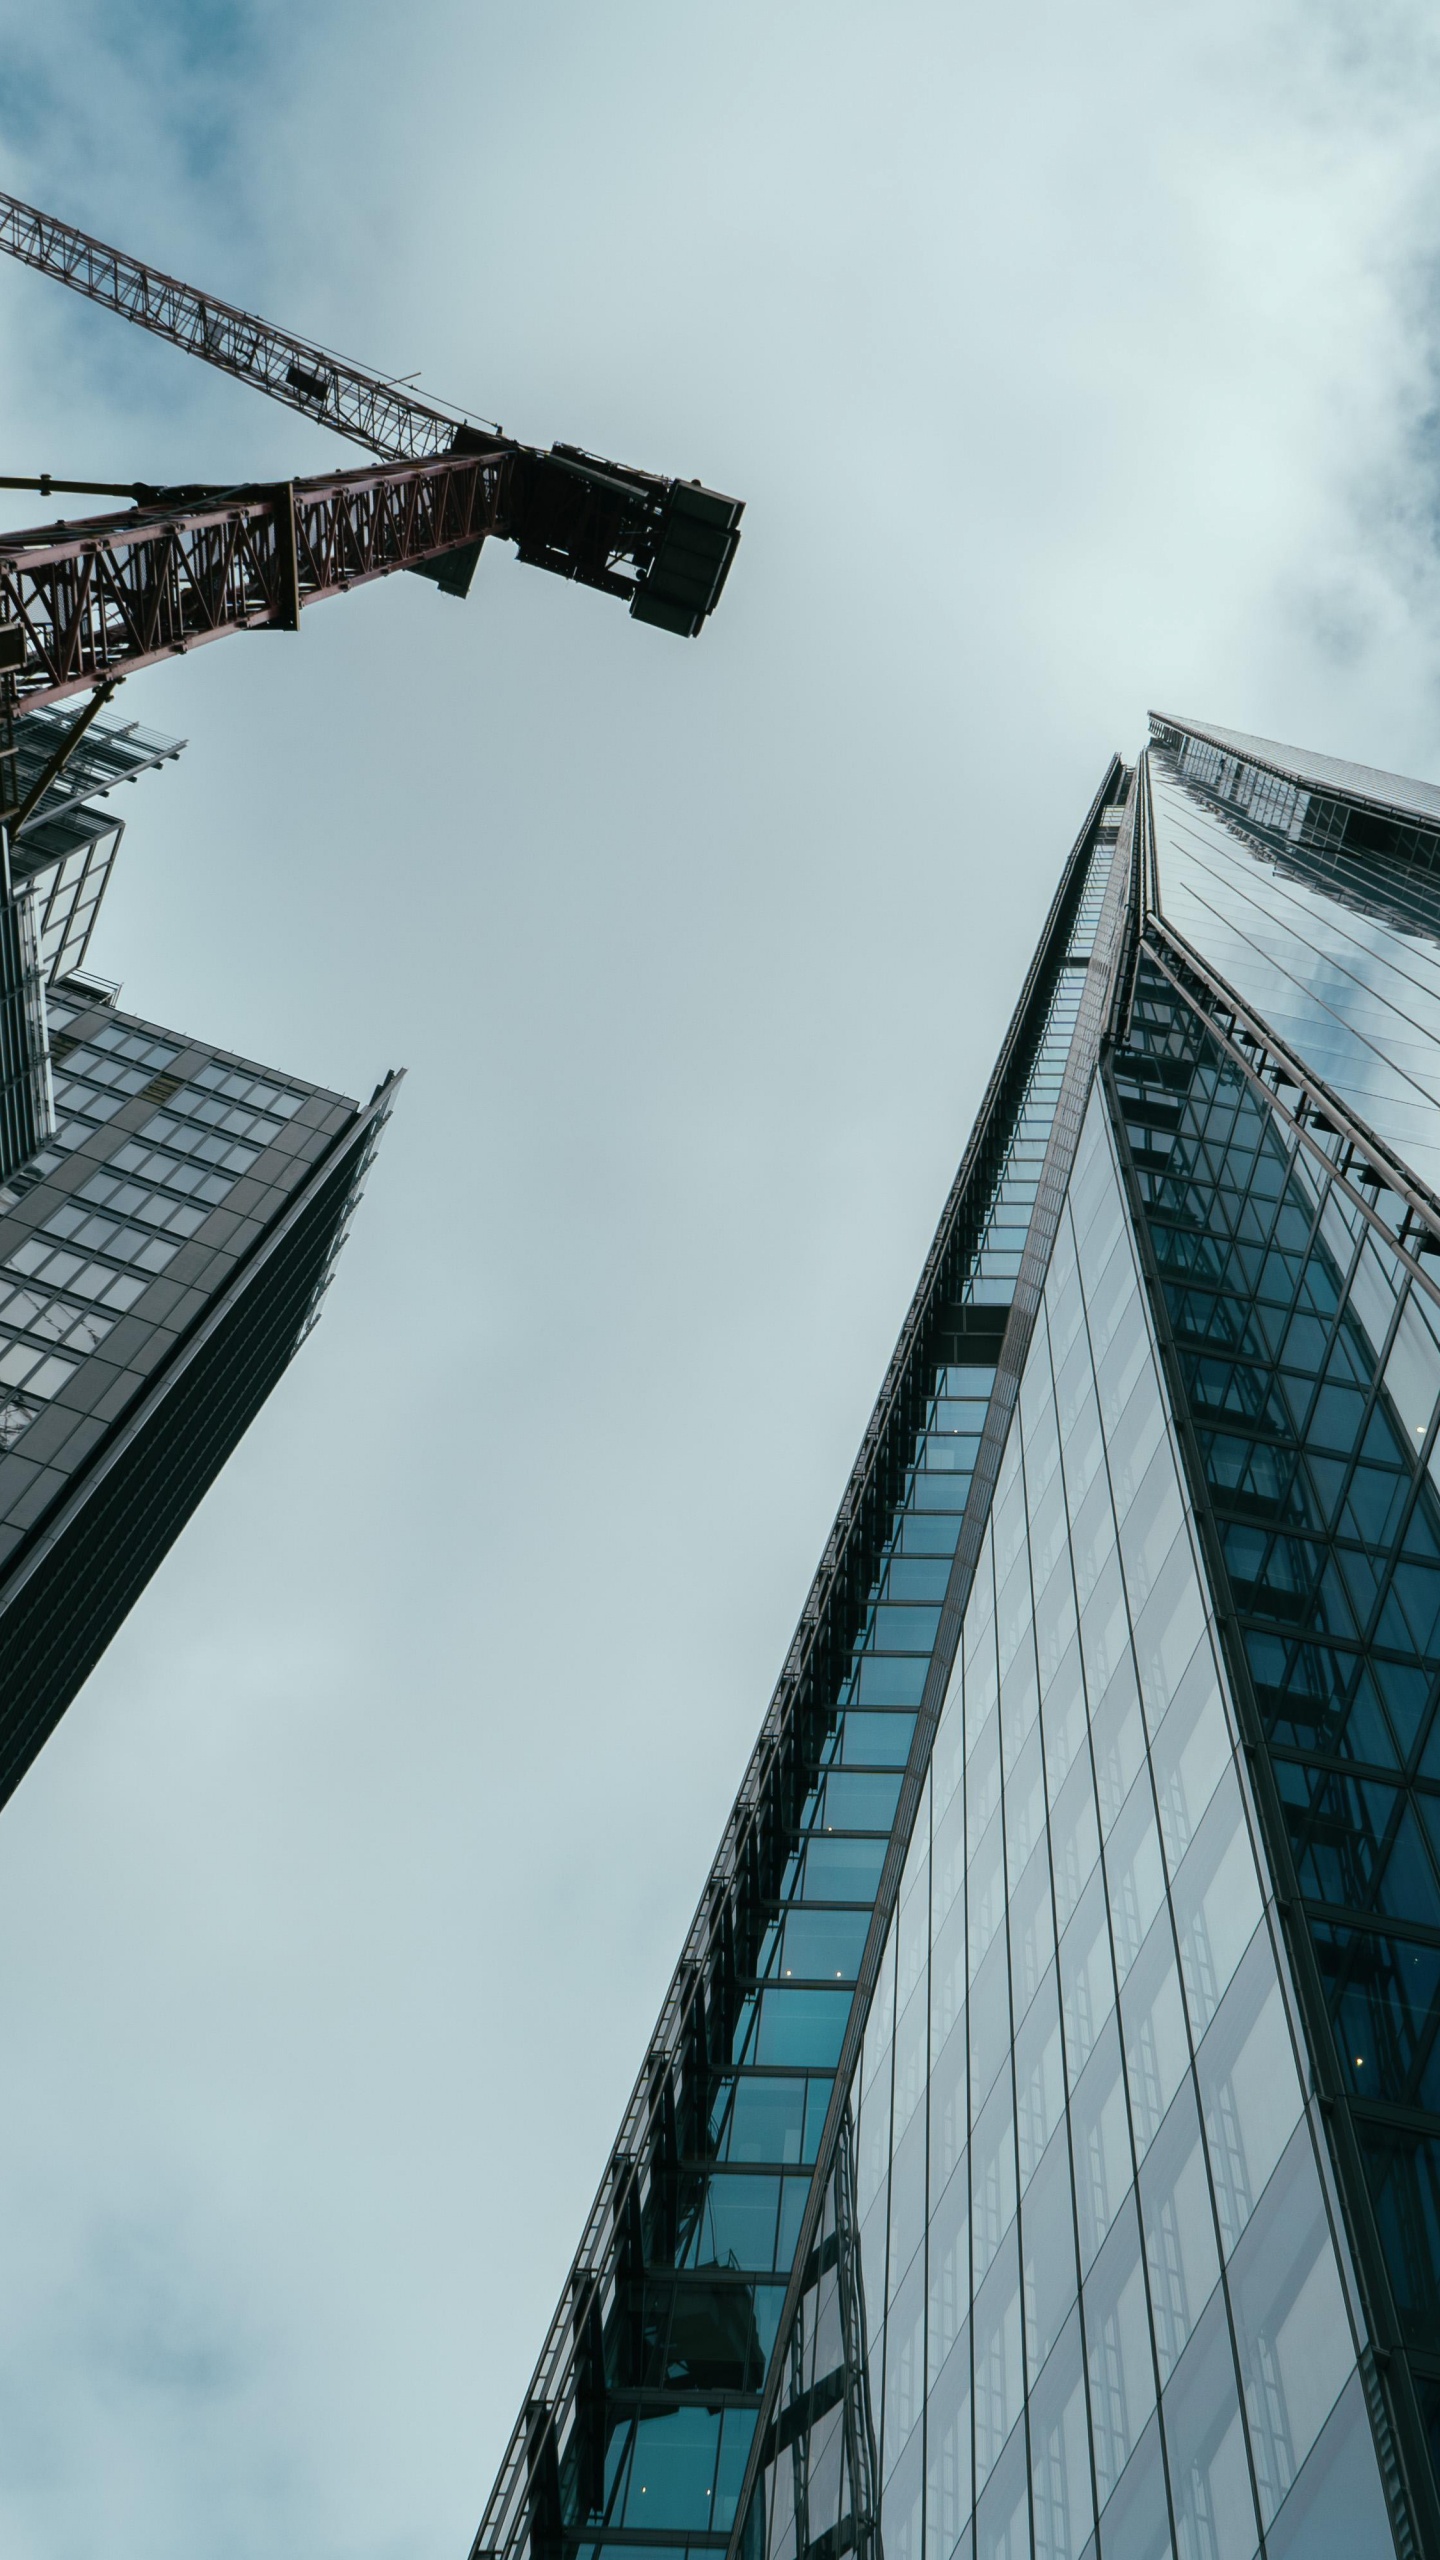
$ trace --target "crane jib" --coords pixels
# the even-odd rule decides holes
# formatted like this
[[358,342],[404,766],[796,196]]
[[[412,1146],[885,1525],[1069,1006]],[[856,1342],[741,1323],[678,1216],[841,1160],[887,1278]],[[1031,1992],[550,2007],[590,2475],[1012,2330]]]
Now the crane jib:
[[129,511],[0,537],[0,671],[9,671],[18,708],[34,708],[240,629],[294,629],[303,606],[377,578],[464,550],[505,529],[513,459],[503,452],[390,465],[312,480],[183,494]]
[[[0,250],[361,445],[392,465],[423,469],[463,457],[508,456],[506,517],[461,542],[430,543],[410,557],[389,538],[354,576],[307,591],[300,575],[300,602],[403,566],[421,572],[452,595],[467,592],[483,539],[491,535],[514,541],[520,560],[628,601],[633,618],[689,637],[697,634],[719,600],[739,538],[742,503],[690,483],[626,469],[574,446],[529,448],[442,406],[418,400],[409,388],[201,292],[8,194],[0,193]],[[179,556],[192,542],[194,528],[177,520],[172,530]],[[240,625],[223,618],[195,638]],[[246,557],[249,537],[236,534],[236,557]],[[342,505],[336,525],[350,521]]]

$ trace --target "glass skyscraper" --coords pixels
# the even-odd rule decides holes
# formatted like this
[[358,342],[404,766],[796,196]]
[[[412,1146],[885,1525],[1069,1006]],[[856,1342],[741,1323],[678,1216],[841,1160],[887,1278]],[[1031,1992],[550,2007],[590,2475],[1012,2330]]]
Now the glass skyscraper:
[[840,2560],[1353,2560],[1440,2552],[1440,790],[1179,719],[1157,717],[1135,769],[1113,762],[1071,853],[475,2544],[498,2560]]

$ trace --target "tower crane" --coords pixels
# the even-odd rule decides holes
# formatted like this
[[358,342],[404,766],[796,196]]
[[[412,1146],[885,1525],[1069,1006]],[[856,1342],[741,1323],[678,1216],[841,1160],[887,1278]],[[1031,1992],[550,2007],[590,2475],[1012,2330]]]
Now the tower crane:
[[[633,619],[694,637],[717,604],[738,542],[742,504],[698,484],[621,467],[570,444],[540,450],[455,410],[417,399],[411,388],[200,292],[8,194],[0,193],[0,250],[369,449],[364,467],[267,484],[172,486],[0,476],[0,490],[130,501],[125,511],[83,515],[0,535],[0,1183],[28,1161],[53,1123],[43,982],[47,967],[34,923],[39,898],[81,895],[46,836],[57,807],[102,787],[127,735],[96,720],[120,682],[145,666],[237,630],[294,629],[308,604],[402,569],[419,572],[452,597],[467,594],[485,540],[512,541],[521,560],[626,601]],[[70,718],[55,709],[76,694],[87,697]]]
[[0,479],[0,487],[131,499],[129,510],[0,535],[0,670],[14,711],[51,704],[238,629],[295,629],[305,605],[401,569],[420,572],[451,596],[465,596],[486,539],[512,541],[521,560],[627,601],[633,619],[694,637],[718,602],[737,544],[742,503],[691,482],[625,468],[569,444],[537,449],[445,407],[417,400],[408,387],[202,293],[7,194],[0,193],[0,250],[355,441],[376,457],[366,468],[269,484],[219,487]]

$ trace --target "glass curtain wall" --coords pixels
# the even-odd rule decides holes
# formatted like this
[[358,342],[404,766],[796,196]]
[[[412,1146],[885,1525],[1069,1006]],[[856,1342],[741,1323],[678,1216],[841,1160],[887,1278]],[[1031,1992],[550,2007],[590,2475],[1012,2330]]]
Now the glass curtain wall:
[[[677,2125],[672,2207],[659,2186],[633,2234],[631,2272],[591,2349],[601,2423],[576,2429],[548,2487],[538,2465],[546,2540],[585,2552],[723,2549],[735,2526],[738,2497],[856,1982],[875,1904],[994,1380],[994,1337],[978,1337],[973,1359],[938,1366],[891,1532],[785,1873],[702,2124]],[[853,2137],[846,2128],[815,2266],[827,2279],[823,2346],[813,2330],[790,2350],[793,2374],[808,2354],[804,2409],[791,2408],[786,2442],[795,2445],[802,2524],[812,2475],[816,2518],[841,2503],[862,2537],[875,2526],[873,2360],[866,2354],[865,2307],[853,2254]],[[1068,1057],[1114,846],[1113,827],[1095,849],[964,1290],[966,1304],[1009,1303]],[[832,2426],[810,2454],[809,2423],[834,2411]]]
[[964,1235],[896,1374],[907,1398],[783,1800],[732,1904],[722,1866],[678,2066],[653,2053],[639,2141],[603,2195],[477,2553],[727,2552],[744,2560],[1281,2560],[1422,2559],[1440,2452],[1440,1270],[1440,1140],[1440,795],[1378,776],[1161,721],[1139,784],[1131,936],[1107,1041],[1098,1011],[1113,959],[1086,983],[1124,802],[1093,810],[1049,925],[954,1202]]
[[763,2480],[767,2542],[776,2560],[865,2542],[846,2514],[845,2403],[807,2409],[845,2319],[845,2255],[868,2338],[879,2505],[887,2560],[1077,2560],[1099,2548],[1109,2560],[1282,2560],[1315,2550],[1316,2518],[1340,2519],[1348,2551],[1385,2552],[1391,2543],[1357,2362],[1358,2343],[1308,2116],[1270,1906],[1111,1144],[1098,1096],[1090,1107],[855,2081],[853,2200],[832,2196],[833,2268],[819,2269],[793,2362],[788,2404],[813,2424],[777,2423]]
[[1440,2457],[1440,1924],[1440,1500],[1437,1496],[1440,1298],[1366,1210],[1364,1193],[1278,1121],[1266,1097],[1157,969],[1142,963],[1129,1047],[1116,1062],[1117,1090],[1214,1530],[1216,1583],[1237,1631],[1274,1778],[1278,1868],[1308,1927],[1319,1987],[1333,2026],[1334,2058],[1369,2186],[1388,2278],[1435,2457]]
[[[1175,746],[1151,749],[1148,761],[1160,912],[1336,1093],[1434,1189],[1440,1191],[1440,868],[1440,832],[1429,838],[1431,857],[1313,844],[1310,795],[1225,759],[1226,796],[1220,796],[1213,752],[1175,733]],[[1277,826],[1275,794],[1287,792],[1302,814]],[[1346,812],[1332,812],[1343,830]]]

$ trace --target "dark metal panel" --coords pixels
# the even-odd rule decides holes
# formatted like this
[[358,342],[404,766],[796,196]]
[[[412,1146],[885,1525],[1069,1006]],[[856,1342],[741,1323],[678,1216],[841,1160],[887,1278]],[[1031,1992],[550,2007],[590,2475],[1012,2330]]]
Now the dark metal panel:
[[104,1439],[60,1504],[18,1551],[0,1583],[0,1803],[11,1793],[287,1364],[307,1328],[367,1156],[390,1110],[397,1080],[392,1078],[327,1148],[302,1186]]

